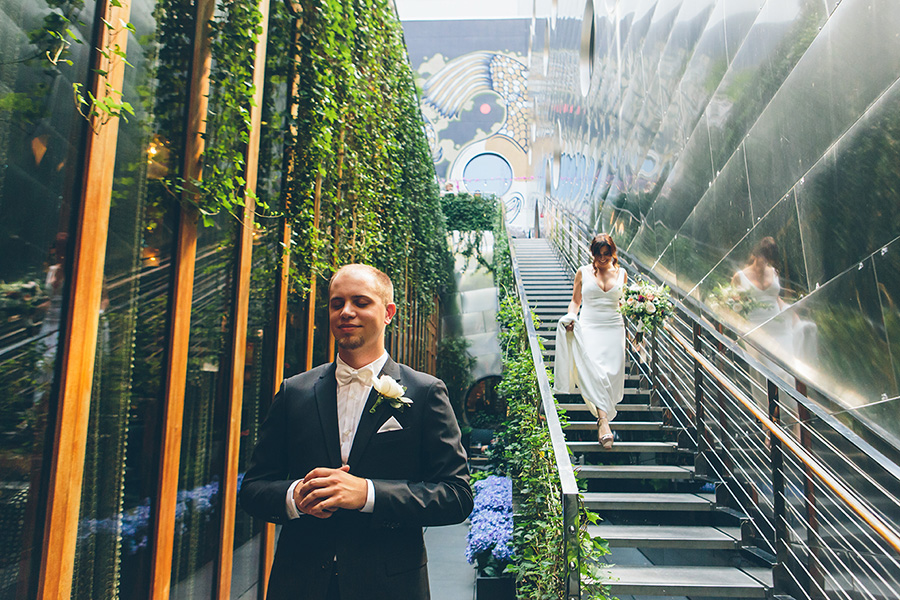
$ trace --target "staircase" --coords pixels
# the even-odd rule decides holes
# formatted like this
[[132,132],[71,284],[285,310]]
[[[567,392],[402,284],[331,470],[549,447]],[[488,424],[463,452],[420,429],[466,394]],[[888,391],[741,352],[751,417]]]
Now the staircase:
[[[623,600],[630,597],[763,598],[771,597],[772,577],[770,566],[754,562],[741,549],[741,523],[745,516],[717,506],[712,483],[694,479],[694,450],[677,445],[679,429],[671,425],[665,408],[651,405],[650,393],[635,362],[626,362],[626,391],[616,419],[610,423],[617,438],[612,451],[605,451],[597,442],[596,423],[579,395],[557,395],[557,402],[570,419],[564,431],[579,476],[587,481],[586,506],[600,515],[604,522],[589,529],[591,534],[606,539],[612,552],[608,558],[612,566],[598,565],[599,575],[611,583],[611,594]],[[565,314],[572,292],[572,275],[546,240],[538,239],[514,240],[516,257],[528,304],[541,321],[538,332],[543,337],[546,351],[544,359],[550,369],[554,365],[556,321]]]

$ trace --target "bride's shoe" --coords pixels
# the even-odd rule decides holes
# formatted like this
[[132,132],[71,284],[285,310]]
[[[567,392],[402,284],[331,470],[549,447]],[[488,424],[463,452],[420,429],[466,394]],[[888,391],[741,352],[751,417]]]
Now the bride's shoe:
[[598,427],[598,443],[606,450],[612,449],[614,442],[614,435],[611,431],[605,434],[600,434],[605,424],[608,431],[609,429],[609,420],[605,417],[598,417],[597,423]]

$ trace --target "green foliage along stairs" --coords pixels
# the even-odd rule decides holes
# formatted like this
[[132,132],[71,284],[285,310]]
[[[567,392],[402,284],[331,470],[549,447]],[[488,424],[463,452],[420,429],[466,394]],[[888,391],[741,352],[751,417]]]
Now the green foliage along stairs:
[[[652,406],[648,382],[639,374],[641,370],[632,357],[626,362],[626,391],[611,427],[618,437],[612,450],[606,452],[597,442],[597,426],[580,395],[557,395],[557,403],[569,418],[565,431],[574,466],[586,488],[584,503],[604,520],[589,531],[609,541],[611,565],[597,565],[597,575],[610,582],[611,594],[623,600],[633,596],[709,598],[765,598],[771,595],[772,579],[771,568],[752,561],[741,550],[741,515],[718,509],[710,483],[694,479],[694,452],[678,446],[678,430],[664,406]],[[545,365],[554,366],[556,321],[566,312],[572,291],[572,275],[546,239],[515,240],[515,251],[529,306],[541,321],[537,330],[545,342]]]

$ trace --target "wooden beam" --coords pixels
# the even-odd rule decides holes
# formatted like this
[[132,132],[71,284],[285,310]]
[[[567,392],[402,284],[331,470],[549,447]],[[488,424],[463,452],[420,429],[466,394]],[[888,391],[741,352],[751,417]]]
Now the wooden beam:
[[[274,384],[273,389],[280,389],[284,376],[285,347],[287,322],[287,303],[289,292],[290,255],[292,231],[291,224],[285,220],[283,226],[281,242],[280,246],[283,250],[275,294],[275,332],[274,336],[275,356],[272,375]],[[262,544],[262,559],[260,597],[265,599],[267,592],[267,585],[274,557],[275,524],[267,522],[263,530]]]
[[[282,220],[282,233],[279,246],[282,250],[278,276],[276,283],[275,298],[274,360],[272,378],[274,391],[280,389],[284,376],[285,347],[287,323],[287,303],[289,292],[292,237],[292,224],[289,219],[292,198],[291,193],[291,180],[296,164],[296,152],[294,147],[298,133],[296,124],[299,108],[296,98],[300,83],[300,78],[297,66],[299,59],[292,53],[301,47],[301,33],[302,19],[294,18],[291,23],[291,32],[292,44],[289,50],[292,54],[287,94],[291,118],[289,128],[289,140],[285,143],[283,184],[286,188],[285,211],[286,215]],[[267,597],[268,583],[274,559],[275,525],[271,523],[266,523],[262,532],[259,597],[263,598]]]
[[231,350],[226,388],[228,395],[225,470],[221,499],[220,541],[216,577],[216,599],[221,600],[230,600],[233,566],[234,541],[241,437],[241,424],[252,262],[252,249],[255,226],[254,216],[259,160],[260,135],[265,77],[268,22],[269,18],[269,0],[259,0],[259,9],[261,14],[260,31],[254,52],[254,101],[250,109],[250,127],[249,138],[244,152],[245,168],[244,208],[241,228],[238,237],[236,264],[236,283],[233,298]]
[[[305,371],[311,370],[313,366],[314,346],[315,318],[317,286],[317,275],[315,266],[313,263],[310,267],[310,278],[307,315],[307,331],[305,365]],[[322,178],[321,174],[317,174],[315,182],[314,197],[314,211],[312,233],[313,240],[312,241],[314,248],[312,258],[314,264],[317,257],[315,250],[315,246],[318,236],[318,231],[320,219]]]
[[[176,512],[191,315],[198,228],[198,212],[190,203],[192,191],[187,189],[183,195],[174,261],[174,280],[170,310],[170,325],[166,357],[165,398],[156,510],[151,529],[153,545],[151,564],[150,599],[155,600],[168,600],[170,595]],[[215,0],[197,0],[191,80],[188,98],[188,109],[183,176],[186,181],[200,180],[202,176],[202,159],[205,146],[206,119],[210,86],[211,52],[209,25],[215,10]]]
[[[53,600],[70,597],[74,569],[86,447],[105,260],[110,206],[119,121],[116,116],[103,123],[103,117],[92,117],[87,141],[82,188],[82,201],[78,210],[65,330],[60,335],[61,368],[60,373],[60,397],[53,442],[54,452],[50,462],[49,489],[38,586],[38,599]],[[95,48],[95,63],[105,76],[95,73],[90,88],[95,97],[105,98],[107,82],[114,90],[122,90],[125,61],[102,58]],[[114,6],[107,0],[99,3],[97,9],[109,23],[129,22],[130,4]],[[127,31],[100,26],[98,47],[105,48],[115,44],[124,52],[127,45]]]

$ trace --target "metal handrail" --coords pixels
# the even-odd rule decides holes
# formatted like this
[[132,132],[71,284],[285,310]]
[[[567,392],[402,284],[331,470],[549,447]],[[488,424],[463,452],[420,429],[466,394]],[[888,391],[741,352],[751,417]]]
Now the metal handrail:
[[774,435],[805,465],[815,474],[862,519],[872,527],[887,543],[900,553],[900,534],[869,509],[862,500],[848,488],[830,474],[824,466],[791,438],[781,427],[777,425],[765,414],[717,368],[706,358],[692,347],[691,343],[666,322],[663,327],[672,337],[704,370],[713,377],[726,389]]
[[569,600],[577,600],[581,598],[580,585],[581,560],[578,533],[580,528],[579,517],[579,491],[565,438],[557,411],[555,399],[551,390],[545,367],[537,332],[534,326],[532,312],[527,302],[516,256],[515,247],[510,241],[510,255],[516,284],[516,288],[522,311],[541,398],[541,403],[550,437],[562,492],[563,534],[566,570],[564,578],[565,586],[565,597]]

